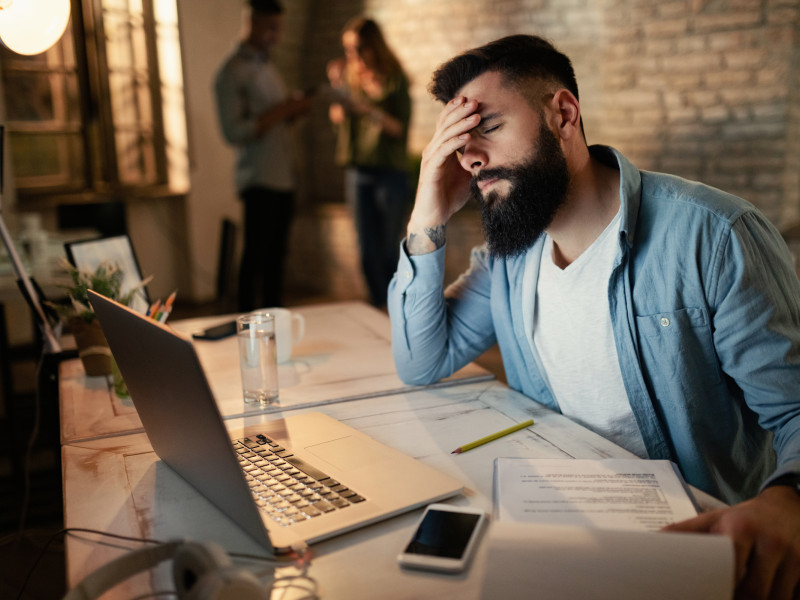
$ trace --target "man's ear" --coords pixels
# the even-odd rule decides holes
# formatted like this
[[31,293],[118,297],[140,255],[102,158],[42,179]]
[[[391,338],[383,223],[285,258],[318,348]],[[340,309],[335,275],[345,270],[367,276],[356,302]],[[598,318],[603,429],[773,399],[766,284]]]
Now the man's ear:
[[579,100],[567,89],[559,89],[553,96],[549,103],[549,107],[553,120],[553,124],[560,137],[564,140],[568,140],[577,135],[581,135],[581,116]]

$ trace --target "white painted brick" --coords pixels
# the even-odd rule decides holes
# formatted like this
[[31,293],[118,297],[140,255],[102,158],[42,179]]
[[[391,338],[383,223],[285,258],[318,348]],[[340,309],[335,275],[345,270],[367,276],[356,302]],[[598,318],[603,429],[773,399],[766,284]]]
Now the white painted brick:
[[664,69],[667,71],[684,72],[688,71],[693,72],[705,72],[719,69],[722,65],[722,56],[711,53],[702,53],[698,54],[691,54],[666,57],[663,60]]
[[693,123],[697,121],[699,112],[698,109],[687,107],[674,107],[672,108],[667,108],[666,111],[667,119],[670,124],[687,123]]
[[703,76],[703,80],[709,89],[716,89],[722,87],[741,87],[751,85],[754,83],[755,76],[753,70],[726,70],[706,72]]
[[666,17],[684,17],[691,9],[691,2],[684,0],[679,0],[675,1],[665,1],[656,3],[656,15],[661,18]]
[[691,106],[701,107],[706,107],[714,105],[719,102],[719,94],[715,91],[711,91],[700,90],[696,91],[687,91],[685,94],[687,104]]
[[709,45],[709,41],[707,36],[691,35],[678,37],[675,41],[677,52],[682,54],[685,53],[690,53],[706,51]]
[[674,55],[677,51],[676,46],[678,46],[674,37],[664,38],[650,38],[649,36],[645,43],[645,53],[649,56],[655,56]]
[[723,54],[724,59],[724,63],[728,68],[735,69],[756,69],[760,67],[764,64],[767,50],[763,48],[754,48],[740,51],[731,51]]
[[685,18],[678,18],[651,22],[644,24],[643,28],[646,36],[651,37],[674,37],[683,35],[688,31],[689,25],[689,21]]
[[782,123],[770,123],[752,122],[750,123],[728,123],[722,126],[721,133],[724,138],[734,138],[739,140],[749,138],[776,139],[781,138],[786,126]]
[[776,86],[785,85],[787,81],[787,76],[786,69],[782,67],[778,68],[764,68],[756,70],[755,79],[756,85],[763,86]]
[[787,115],[787,106],[783,101],[770,104],[760,104],[753,107],[752,111],[754,116],[757,120],[768,121],[776,121],[785,122]]
[[795,24],[796,25],[799,19],[798,14],[798,7],[795,1],[793,6],[787,6],[770,10],[767,14],[767,23],[778,25]]
[[728,89],[720,90],[719,93],[725,102],[733,105],[742,104],[757,104],[768,103],[787,98],[788,90],[779,86],[770,86],[746,87],[734,89]]
[[626,91],[618,96],[615,101],[618,106],[627,108],[638,107],[648,108],[659,104],[660,96],[658,92],[651,92],[635,89]]
[[748,10],[744,10],[728,12],[722,12],[715,14],[699,14],[694,17],[693,22],[693,26],[696,31],[703,31],[732,29],[758,25],[761,19],[761,11],[757,9]]
[[667,156],[662,158],[659,162],[659,169],[666,173],[675,174],[680,174],[679,176],[689,179],[696,180],[700,171],[697,158],[685,157],[671,157]]
[[705,107],[700,110],[700,115],[703,122],[708,123],[713,123],[727,121],[730,115],[728,108],[724,105],[717,105],[715,106]]
[[707,41],[709,49],[713,51],[724,51],[740,49],[742,46],[742,36],[740,32],[736,31],[728,31],[726,32],[714,32],[707,34],[705,38]]
[[641,127],[646,126],[651,132],[651,134],[661,126],[664,125],[664,119],[665,111],[657,107],[656,108],[646,109],[641,109],[631,112],[632,124],[636,127]]

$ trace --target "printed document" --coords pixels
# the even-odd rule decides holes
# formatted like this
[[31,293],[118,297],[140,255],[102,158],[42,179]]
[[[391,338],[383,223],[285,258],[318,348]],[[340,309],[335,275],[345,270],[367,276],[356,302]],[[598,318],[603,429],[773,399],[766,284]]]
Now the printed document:
[[495,520],[489,529],[486,569],[481,594],[481,600],[538,598],[545,600],[675,600],[731,600],[734,587],[734,554],[731,540],[721,535],[655,532],[664,525],[696,516],[696,510],[683,480],[671,462],[634,459],[593,460],[498,458],[495,462]]
[[668,524],[696,516],[697,510],[681,477],[672,462],[663,460],[619,459],[589,460],[551,459],[498,458],[495,463],[495,510],[497,519],[504,520],[634,531],[656,531]]

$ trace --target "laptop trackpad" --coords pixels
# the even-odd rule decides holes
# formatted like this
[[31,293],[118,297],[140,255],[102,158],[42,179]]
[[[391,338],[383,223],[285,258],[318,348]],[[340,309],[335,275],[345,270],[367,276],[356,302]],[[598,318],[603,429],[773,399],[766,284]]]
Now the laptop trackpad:
[[356,437],[345,437],[338,439],[306,447],[305,450],[327,462],[343,469],[351,469],[389,460],[391,456],[387,449],[378,444]]

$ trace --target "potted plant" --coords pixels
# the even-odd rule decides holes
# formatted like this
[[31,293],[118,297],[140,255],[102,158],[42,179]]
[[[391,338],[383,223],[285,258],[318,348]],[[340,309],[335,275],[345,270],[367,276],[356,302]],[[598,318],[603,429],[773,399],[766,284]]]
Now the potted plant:
[[117,265],[105,260],[94,271],[80,270],[64,259],[61,264],[71,279],[71,284],[60,286],[67,294],[67,301],[63,303],[50,303],[56,310],[62,319],[70,328],[75,338],[77,348],[87,376],[112,375],[112,360],[111,353],[101,327],[89,303],[87,291],[92,290],[127,306],[138,291],[150,281],[151,277],[146,278],[140,285],[122,294],[121,290],[124,274]]

